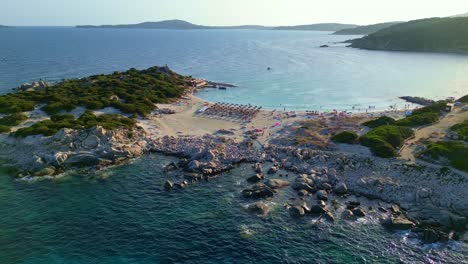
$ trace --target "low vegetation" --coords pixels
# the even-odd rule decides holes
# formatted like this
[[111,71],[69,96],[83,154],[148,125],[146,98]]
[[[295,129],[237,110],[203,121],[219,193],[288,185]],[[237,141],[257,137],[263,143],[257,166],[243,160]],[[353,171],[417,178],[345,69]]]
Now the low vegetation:
[[365,122],[362,125],[366,126],[370,128],[374,128],[385,125],[394,125],[396,122],[393,118],[385,116],[383,116],[376,119]]
[[130,129],[134,127],[136,122],[135,120],[118,115],[107,114],[99,116],[95,116],[92,112],[88,110],[82,116],[77,119],[72,115],[55,115],[49,120],[40,121],[29,127],[22,128],[13,133],[14,136],[19,137],[24,137],[32,135],[38,135],[51,136],[57,133],[60,129],[65,128],[80,129],[85,128],[89,128],[100,125],[107,129],[126,128]]
[[338,143],[354,144],[357,143],[358,139],[358,135],[355,133],[351,131],[345,131],[341,132],[336,134],[337,135],[332,136],[331,140]]
[[[468,142],[468,119],[463,122],[464,123],[457,124],[451,127],[451,131],[456,132],[459,140],[463,140]],[[467,158],[468,160],[468,157]]]
[[386,158],[393,157],[397,156],[396,148],[401,147],[405,140],[410,137],[414,135],[414,131],[410,128],[391,125],[386,125],[375,128],[364,135],[359,138],[360,143],[365,146],[369,147],[373,154],[377,156]]
[[453,167],[464,171],[468,172],[468,164],[467,160],[468,154],[468,147],[463,142],[459,141],[442,141],[429,144],[427,150],[426,150],[420,154],[423,156],[429,157],[433,159],[447,159]]
[[70,111],[79,106],[82,106],[92,110],[108,107],[114,107],[126,113],[140,115],[146,115],[156,108],[155,103],[164,103],[174,98],[180,97],[184,92],[186,88],[186,78],[173,72],[168,67],[154,67],[140,71],[133,68],[125,72],[117,72],[107,75],[97,75],[79,79],[65,80],[53,86],[42,90],[17,92],[0,96],[0,113],[6,114],[19,113],[32,110],[39,104],[45,104],[43,110],[50,115],[58,114],[63,111]]
[[16,126],[20,124],[28,119],[27,116],[21,113],[17,113],[2,117],[4,118],[0,118],[0,125],[10,127]]

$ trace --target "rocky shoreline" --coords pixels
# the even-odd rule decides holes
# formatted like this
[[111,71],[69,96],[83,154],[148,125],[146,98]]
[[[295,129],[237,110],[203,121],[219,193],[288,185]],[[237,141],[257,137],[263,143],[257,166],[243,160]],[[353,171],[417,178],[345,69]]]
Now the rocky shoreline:
[[[395,159],[385,159],[336,151],[302,149],[297,147],[269,145],[264,147],[250,138],[239,142],[224,136],[206,135],[201,137],[191,136],[152,138],[141,127],[133,130],[121,129],[107,131],[100,126],[89,129],[82,130],[62,129],[53,137],[33,136],[25,138],[5,137],[2,141],[0,157],[8,162],[10,167],[18,169],[18,177],[51,177],[73,168],[95,170],[112,165],[116,165],[150,152],[155,152],[178,157],[181,161],[166,165],[165,171],[174,177],[168,180],[163,187],[167,190],[182,189],[202,180],[208,180],[234,168],[235,164],[244,163],[253,164],[252,176],[246,179],[253,185],[239,194],[254,202],[247,210],[260,214],[267,214],[269,209],[261,200],[269,199],[285,188],[292,188],[297,195],[289,201],[286,209],[293,217],[316,216],[323,220],[334,221],[338,218],[354,220],[375,213],[387,227],[399,229],[412,229],[425,242],[443,241],[460,238],[466,230],[468,213],[468,201],[466,197],[467,178],[452,171],[436,171],[432,168],[407,164],[403,161]],[[379,201],[380,206],[365,206],[359,197]]]

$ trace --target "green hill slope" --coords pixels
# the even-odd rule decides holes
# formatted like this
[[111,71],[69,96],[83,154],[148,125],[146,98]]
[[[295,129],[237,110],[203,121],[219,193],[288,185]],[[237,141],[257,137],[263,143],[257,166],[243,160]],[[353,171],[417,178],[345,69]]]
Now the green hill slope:
[[382,23],[364,26],[360,26],[355,28],[351,28],[340,30],[334,33],[336,35],[368,35],[376,32],[383,29],[402,23],[403,22],[389,22],[385,23]]
[[362,38],[351,41],[351,47],[364,49],[379,50],[404,51],[446,52],[461,53],[468,53],[468,17],[458,17],[456,18],[432,18],[412,21],[392,26],[379,31]]

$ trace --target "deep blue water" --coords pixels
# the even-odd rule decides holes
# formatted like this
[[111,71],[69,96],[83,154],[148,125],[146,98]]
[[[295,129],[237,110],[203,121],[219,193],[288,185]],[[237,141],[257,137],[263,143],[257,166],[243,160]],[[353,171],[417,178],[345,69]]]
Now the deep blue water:
[[278,194],[270,204],[272,211],[266,219],[247,213],[243,208],[250,202],[241,198],[240,190],[247,187],[245,179],[252,173],[250,166],[243,166],[214,180],[193,185],[183,191],[165,192],[160,189],[167,176],[162,173],[160,168],[171,159],[157,155],[148,155],[128,165],[105,171],[97,175],[73,175],[54,181],[44,181],[31,183],[13,180],[5,175],[0,176],[0,264],[16,263],[39,264],[62,263],[84,264],[149,263],[461,263],[466,260],[467,245],[453,244],[436,249],[423,249],[404,240],[401,234],[385,231],[378,222],[358,223],[312,224],[311,217],[293,221],[283,207],[284,201],[292,194],[285,190]]
[[[163,30],[124,30],[57,28],[18,28],[0,30],[0,92],[5,92],[22,83],[43,78],[55,80],[63,78],[78,77],[127,69],[131,67],[141,68],[167,64],[176,71],[184,74],[238,84],[238,88],[225,91],[211,90],[200,93],[201,97],[214,101],[226,101],[238,103],[248,103],[270,107],[286,106],[290,109],[350,109],[352,105],[362,108],[372,105],[384,108],[394,103],[405,104],[395,98],[404,95],[413,95],[441,99],[451,96],[461,96],[468,93],[468,56],[447,54],[412,53],[369,51],[347,48],[342,44],[334,44],[357,36],[334,36],[327,32],[235,30],[207,30],[185,31]],[[330,44],[332,48],[318,48],[323,44]],[[267,67],[271,67],[273,71],[266,71]]]

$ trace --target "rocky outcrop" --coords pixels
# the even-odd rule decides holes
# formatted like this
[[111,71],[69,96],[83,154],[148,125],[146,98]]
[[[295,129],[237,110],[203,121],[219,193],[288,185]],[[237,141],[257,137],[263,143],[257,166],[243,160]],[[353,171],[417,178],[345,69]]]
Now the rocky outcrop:
[[99,126],[98,126],[88,129],[77,130],[64,128],[59,131],[54,135],[49,137],[43,136],[31,136],[24,138],[16,138],[11,136],[2,141],[3,146],[0,150],[0,155],[6,158],[18,171],[18,176],[50,176],[62,172],[67,169],[72,168],[80,168],[91,169],[114,164],[118,164],[126,160],[142,155],[147,149],[147,143],[146,136],[143,130],[137,129],[130,131],[126,129],[117,129],[110,132]]
[[262,202],[259,202],[252,204],[248,206],[247,210],[251,213],[257,214],[260,215],[264,215],[268,214],[269,210],[270,210],[268,206],[264,203]]

